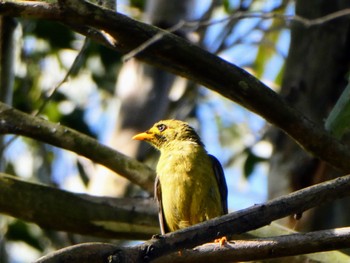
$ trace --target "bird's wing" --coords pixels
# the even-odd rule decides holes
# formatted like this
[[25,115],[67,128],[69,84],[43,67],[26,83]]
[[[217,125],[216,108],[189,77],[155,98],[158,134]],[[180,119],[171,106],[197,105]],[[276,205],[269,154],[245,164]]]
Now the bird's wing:
[[227,214],[228,212],[227,197],[228,193],[227,186],[223,169],[220,163],[217,159],[217,158],[212,155],[209,154],[209,156],[212,162],[215,176],[217,181],[221,198],[221,202],[223,209],[224,214]]
[[162,200],[161,195],[161,185],[158,177],[157,175],[155,182],[155,187],[154,191],[158,206],[158,214],[160,226],[161,234],[165,234],[165,233],[169,232],[169,230],[166,224],[165,219],[163,212]]

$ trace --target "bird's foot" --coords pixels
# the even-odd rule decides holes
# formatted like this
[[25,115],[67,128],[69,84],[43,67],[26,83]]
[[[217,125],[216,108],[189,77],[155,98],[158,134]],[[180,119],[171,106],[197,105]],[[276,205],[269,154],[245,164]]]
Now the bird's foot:
[[222,237],[214,240],[214,243],[218,243],[220,246],[220,247],[224,246],[227,242],[227,237],[225,236]]

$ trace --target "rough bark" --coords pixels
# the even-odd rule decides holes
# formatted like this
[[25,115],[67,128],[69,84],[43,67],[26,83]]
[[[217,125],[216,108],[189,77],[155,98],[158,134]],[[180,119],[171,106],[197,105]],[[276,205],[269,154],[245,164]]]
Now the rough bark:
[[[335,102],[347,83],[346,75],[349,69],[350,59],[349,41],[350,33],[350,18],[346,16],[311,27],[305,27],[298,23],[293,23],[291,29],[291,42],[283,79],[281,94],[290,104],[302,111],[305,116],[313,121],[319,126],[323,126],[324,121]],[[281,132],[275,131],[273,138],[274,151],[271,161],[271,169],[269,175],[269,194],[271,198],[341,175],[325,163],[307,154],[293,141]],[[349,199],[330,205],[326,205],[316,210],[314,215],[309,218],[304,214],[302,221],[298,223],[298,227],[305,230],[309,228],[339,227],[350,221],[350,217],[344,213],[339,214],[335,211],[349,211]],[[311,19],[323,16],[350,7],[349,1],[326,1],[315,0],[311,1],[296,1],[296,15]],[[295,222],[292,218],[289,223],[294,226]],[[324,143],[319,139],[319,144]]]

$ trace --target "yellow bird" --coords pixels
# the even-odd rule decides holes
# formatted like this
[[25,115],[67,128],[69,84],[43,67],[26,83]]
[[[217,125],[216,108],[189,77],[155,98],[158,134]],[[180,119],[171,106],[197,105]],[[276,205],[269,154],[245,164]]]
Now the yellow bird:
[[207,153],[204,146],[195,130],[185,122],[177,120],[164,120],[158,122],[146,132],[135,135],[132,139],[146,141],[158,149],[161,153],[156,170],[157,176],[155,187],[155,193],[159,207],[159,219],[162,234],[184,228],[227,213],[227,188],[223,170],[218,160],[213,156]]

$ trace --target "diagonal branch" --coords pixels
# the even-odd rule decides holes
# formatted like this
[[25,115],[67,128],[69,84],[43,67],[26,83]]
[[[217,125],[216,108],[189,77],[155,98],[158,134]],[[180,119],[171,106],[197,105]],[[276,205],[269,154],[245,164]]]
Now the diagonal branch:
[[350,174],[333,180],[312,186],[292,193],[272,200],[260,205],[255,205],[251,207],[211,220],[177,231],[169,233],[157,239],[153,239],[143,244],[140,248],[138,257],[141,258],[147,257],[153,259],[160,257],[171,252],[175,252],[184,248],[192,248],[196,246],[213,240],[216,238],[224,236],[230,236],[247,232],[269,224],[273,221],[293,214],[299,214],[311,208],[333,200],[345,197],[350,195]]
[[[306,233],[298,233],[287,235],[249,240],[236,240],[227,243],[221,246],[215,243],[210,243],[202,245],[193,249],[182,250],[181,254],[177,252],[159,258],[151,262],[158,263],[166,262],[169,263],[198,263],[202,262],[211,263],[222,262],[220,263],[230,262],[251,261],[299,255],[303,254],[327,251],[338,249],[348,248],[350,244],[350,226],[343,228],[318,231]],[[339,252],[333,253],[323,253],[323,255],[311,255],[305,256],[294,262],[349,262],[348,256]],[[286,259],[278,262],[286,262],[289,260]]]
[[[242,69],[198,47],[175,35],[167,33],[158,41],[138,54],[137,58],[141,60],[192,80],[217,92],[223,96],[243,106],[261,116],[284,131],[308,152],[322,159],[345,173],[350,171],[350,150],[319,127],[317,127],[300,112],[290,106],[277,94],[257,79]],[[97,41],[125,54],[140,46],[162,30],[157,28],[134,20],[125,16],[80,0],[60,0],[58,4],[50,4],[39,2],[18,1],[14,2],[4,1],[0,2],[0,14],[11,16],[18,16],[36,19],[46,19],[58,21],[76,29],[81,33],[93,37]],[[108,41],[91,29],[102,30],[114,38],[115,42]]]
[[[142,244],[132,247],[122,247],[116,248],[113,257],[116,262],[140,262],[151,261],[157,259],[161,262],[173,262],[161,259],[167,255],[166,260],[170,258],[174,261],[182,259],[178,252],[185,248],[189,249],[205,243],[213,241],[216,238],[224,235],[229,236],[243,233],[269,224],[274,220],[296,213],[300,213],[315,206],[340,198],[350,195],[350,175],[346,176],[313,186],[270,201],[264,204],[254,206],[174,232],[162,236],[158,236]],[[349,239],[350,233],[349,228],[344,228],[336,231],[334,230],[304,234],[295,234],[277,238],[267,238],[256,241],[249,241],[257,243],[250,243],[256,250],[261,246],[260,254],[237,254],[235,259],[236,249],[254,249],[252,248],[242,248],[241,244],[229,244],[221,249],[217,243],[216,249],[223,253],[227,253],[226,256],[230,255],[230,260],[249,260],[268,257],[279,256],[294,255],[302,253],[309,253],[319,251],[344,248],[349,246]],[[184,250],[184,256],[192,257],[190,261],[184,262],[202,262],[197,257],[192,254],[197,252]],[[54,253],[58,256],[66,256],[64,250],[62,255],[59,251]],[[297,250],[288,249],[294,246],[299,246]],[[279,240],[281,244],[274,244],[273,240]],[[318,242],[310,242],[313,238],[317,238]],[[81,253],[84,251],[83,245],[80,245]],[[103,253],[103,248],[101,248],[97,253]],[[75,247],[70,247],[67,252],[72,250]],[[223,260],[218,260],[215,262],[226,262]],[[304,245],[299,245],[299,241],[304,243]],[[52,262],[50,261],[37,261],[40,262]],[[46,256],[52,259],[52,255]],[[309,241],[309,246],[305,245]],[[321,234],[322,238],[318,238]]]
[[[144,238],[158,232],[156,209],[153,201],[142,199],[120,199],[90,196],[81,194],[75,194],[45,186],[25,182],[10,176],[1,174],[0,179],[0,212],[32,222],[46,228],[98,236],[124,238]],[[230,236],[247,232],[269,224],[275,220],[293,214],[300,213],[316,206],[350,195],[350,174],[333,180],[303,189],[260,205],[256,205],[182,230],[170,233],[140,245],[137,253],[131,257],[149,257],[156,258],[183,248],[191,248],[210,241],[223,235]],[[153,251],[147,254],[146,251]]]
[[138,185],[152,193],[155,173],[152,169],[145,165],[108,147],[101,144],[94,139],[62,125],[53,123],[43,119],[26,114],[9,106],[0,102],[0,134],[12,134],[21,135],[35,139],[64,149],[72,151],[95,162],[103,165],[117,173],[127,178],[132,182]]
[[[300,233],[282,236],[249,240],[236,240],[222,246],[212,243],[202,245],[193,249],[182,250],[159,258],[151,262],[160,263],[177,263],[175,262],[187,263],[206,262],[206,263],[247,261],[268,259],[296,255],[300,255],[300,253],[312,253],[329,250],[348,248],[350,244],[350,227],[342,228],[312,232],[305,234]],[[106,262],[102,260],[108,258],[112,262],[118,262],[122,263],[127,261],[118,261],[118,256],[125,251],[133,252],[135,248],[133,247],[126,248],[115,245],[102,243],[86,243],[64,248],[39,259],[34,263],[67,262],[73,263],[80,262],[86,262],[95,263]],[[348,262],[350,257],[340,252],[336,251],[331,253],[327,253],[306,255],[298,258],[296,262]]]

